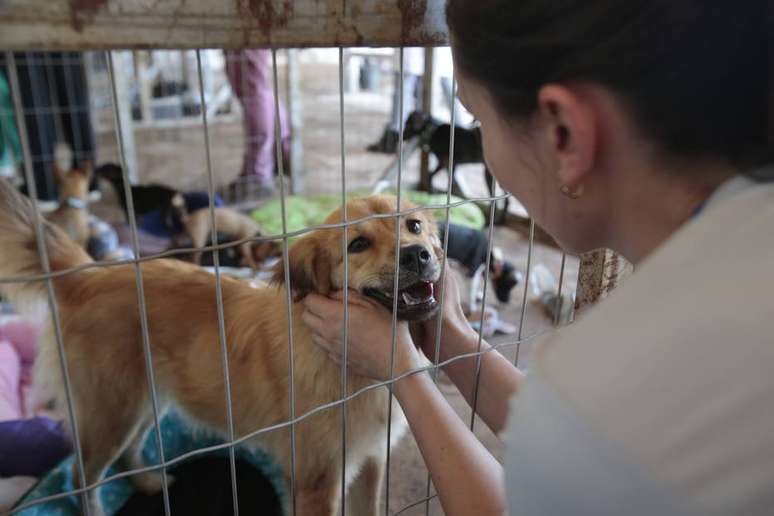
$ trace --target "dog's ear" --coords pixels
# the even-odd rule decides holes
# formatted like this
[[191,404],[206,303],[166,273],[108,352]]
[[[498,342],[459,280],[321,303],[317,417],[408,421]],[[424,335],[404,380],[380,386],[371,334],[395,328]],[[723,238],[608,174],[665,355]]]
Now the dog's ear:
[[55,182],[56,180],[57,185],[63,185],[67,178],[68,172],[69,174],[69,169],[62,168],[62,163],[55,160],[52,164],[52,169],[54,176]]
[[72,163],[73,155],[71,147],[67,143],[57,142],[53,152],[53,157],[52,166],[56,181],[60,184],[65,180],[67,174],[72,168]]
[[[310,234],[297,241],[288,251],[288,257],[289,275],[294,301],[299,301],[311,292],[326,295],[331,291],[331,273],[332,267],[330,254],[314,234]],[[284,260],[281,260],[274,268],[271,284],[282,285],[285,280]]]
[[94,175],[94,171],[93,164],[92,160],[88,159],[83,161],[79,169],[82,174],[86,177],[87,181],[90,182]]

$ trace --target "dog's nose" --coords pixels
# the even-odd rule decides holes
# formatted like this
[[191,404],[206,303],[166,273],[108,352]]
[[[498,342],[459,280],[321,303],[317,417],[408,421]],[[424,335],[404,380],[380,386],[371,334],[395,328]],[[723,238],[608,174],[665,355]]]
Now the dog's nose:
[[422,274],[431,261],[431,253],[424,247],[420,245],[412,245],[401,249],[400,254],[400,264],[402,269]]

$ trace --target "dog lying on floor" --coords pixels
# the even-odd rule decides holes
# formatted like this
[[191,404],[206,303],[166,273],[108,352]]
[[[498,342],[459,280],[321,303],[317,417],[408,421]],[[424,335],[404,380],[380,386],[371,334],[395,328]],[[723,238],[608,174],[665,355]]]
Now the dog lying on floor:
[[85,246],[90,235],[88,206],[89,184],[92,174],[92,165],[90,161],[85,161],[81,168],[71,168],[72,152],[68,145],[59,144],[56,148],[53,169],[59,193],[59,207],[47,216],[49,220],[60,227],[76,242],[82,247]]
[[[156,183],[149,185],[135,185],[131,186],[132,197],[135,215],[140,216],[156,210],[160,210],[162,222],[166,228],[172,230],[184,215],[186,210],[184,196],[178,191]],[[129,222],[129,216],[127,200],[125,193],[122,170],[119,165],[112,163],[107,163],[98,167],[95,172],[96,176],[107,181],[111,184],[117,195],[127,223]]]
[[[262,236],[261,229],[257,222],[248,216],[234,210],[223,207],[214,207],[214,214],[215,225],[219,233],[223,233],[235,240]],[[182,217],[184,230],[191,239],[192,247],[198,249],[204,247],[211,234],[211,220],[209,208],[202,208]],[[271,240],[269,241],[250,241],[240,244],[239,249],[244,264],[255,270],[261,262],[267,258],[281,254],[281,249],[278,241]],[[196,251],[192,257],[192,261],[197,264],[201,263],[201,251]]]
[[[140,466],[139,445],[152,420],[133,264],[86,270],[54,278],[86,475],[76,483],[87,487],[100,479],[109,463],[119,458],[132,469]],[[227,428],[224,385],[218,331],[214,276],[189,263],[160,259],[142,263],[152,356],[159,400],[165,405],[175,404],[200,425],[225,435]],[[243,437],[252,431],[289,420],[289,378],[285,272],[281,261],[275,272],[275,286],[259,288],[223,276],[222,285],[235,435]],[[315,345],[301,320],[302,308],[298,303],[309,291],[324,294],[343,287],[342,229],[313,231],[297,241],[289,251],[289,274],[294,301],[293,311],[295,415],[302,415],[325,403],[340,399],[340,367]],[[348,503],[353,515],[377,515],[387,433],[388,390],[382,387],[365,391],[345,404],[348,422],[346,451]],[[341,411],[323,410],[296,423],[296,514],[301,515],[337,515],[341,477]],[[429,318],[439,309],[432,289],[440,274],[441,249],[434,222],[426,212],[416,212],[398,219],[403,228],[401,232],[398,319],[405,320]],[[370,220],[349,228],[349,286],[391,308],[393,303],[395,217]],[[31,203],[4,180],[0,183],[0,276],[20,276],[42,273],[35,243],[35,221]],[[62,407],[64,394],[53,328],[49,321],[42,336],[36,370],[37,400],[51,400]],[[52,269],[56,271],[90,263],[89,256],[57,227],[42,221]],[[290,427],[283,427],[253,436],[248,444],[268,450],[290,475]],[[45,296],[44,282],[0,283],[0,292],[19,308]],[[350,218],[395,212],[396,200],[386,195],[353,200],[347,207]],[[148,472],[130,477],[143,492],[160,490],[160,473]],[[393,400],[392,437],[397,440],[407,426],[399,406]],[[374,383],[368,379],[349,373],[350,394]],[[99,515],[100,505],[92,489],[89,503]],[[342,218],[337,209],[325,222],[336,223]]]

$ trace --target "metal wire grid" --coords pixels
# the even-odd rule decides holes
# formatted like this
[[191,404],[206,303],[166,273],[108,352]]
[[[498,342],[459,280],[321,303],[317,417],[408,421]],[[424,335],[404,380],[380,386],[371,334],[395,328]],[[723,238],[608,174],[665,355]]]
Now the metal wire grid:
[[[404,377],[426,371],[436,380],[439,369],[458,360],[476,358],[476,391],[481,373],[481,361],[485,353],[516,346],[516,363],[521,344],[536,338],[539,334],[523,337],[534,234],[534,221],[530,227],[529,248],[522,309],[517,340],[483,348],[480,334],[477,351],[440,362],[441,324],[438,320],[433,364],[398,376],[392,375],[396,342],[397,306],[393,305],[391,373],[389,380],[370,385],[350,394],[347,390],[346,361],[348,335],[346,326],[342,337],[343,361],[341,376],[341,398],[314,408],[296,416],[293,377],[292,298],[288,287],[287,302],[290,417],[287,421],[256,430],[238,438],[234,435],[221,283],[221,274],[217,251],[249,241],[283,240],[283,257],[286,284],[290,285],[288,261],[288,239],[312,231],[323,229],[343,229],[345,322],[349,317],[347,306],[347,233],[349,226],[374,219],[399,218],[418,211],[433,209],[445,209],[444,255],[448,246],[448,231],[451,208],[470,202],[488,202],[492,221],[495,203],[506,195],[470,199],[452,203],[450,194],[453,175],[449,173],[446,203],[402,210],[400,204],[403,159],[399,160],[397,183],[397,211],[392,214],[377,214],[349,221],[346,210],[346,163],[344,145],[343,49],[339,50],[339,96],[342,198],[342,219],[340,223],[318,225],[291,232],[287,231],[286,195],[284,183],[280,180],[280,194],[283,230],[281,234],[250,238],[224,244],[218,243],[214,220],[214,194],[211,152],[200,51],[196,52],[208,179],[209,208],[212,225],[212,244],[202,250],[213,252],[219,337],[222,354],[228,421],[228,441],[219,445],[198,449],[169,460],[165,460],[159,427],[159,407],[152,362],[140,263],[158,258],[190,253],[194,249],[177,249],[140,258],[136,218],[134,214],[130,185],[124,165],[124,178],[135,258],[130,260],[91,263],[63,271],[51,272],[40,226],[35,229],[44,273],[20,277],[0,278],[0,283],[46,281],[48,302],[53,322],[65,384],[69,416],[73,428],[78,467],[83,479],[83,464],[64,348],[53,282],[54,278],[95,267],[113,266],[119,263],[132,263],[135,267],[144,350],[154,413],[154,424],[160,460],[159,464],[117,473],[84,487],[38,499],[16,508],[14,513],[38,504],[74,495],[82,495],[84,502],[88,492],[117,479],[137,474],[160,470],[162,474],[165,514],[170,514],[166,469],[190,458],[222,449],[229,449],[234,510],[238,514],[234,453],[235,447],[263,433],[289,427],[291,434],[291,509],[295,515],[295,424],[322,411],[338,407],[342,410],[342,515],[345,509],[347,402],[366,392],[381,387],[389,388],[388,409],[385,511],[389,515],[390,461],[390,433],[393,384]],[[35,194],[29,147],[12,53],[6,52],[24,156],[25,173],[33,198]],[[275,96],[275,137],[278,167],[282,176],[282,157],[276,51],[272,51],[272,70]],[[107,62],[115,112],[116,132],[122,162],[125,166],[121,140],[122,119],[117,107],[116,82],[113,73],[113,55],[110,51]],[[489,245],[480,323],[483,327],[494,228],[489,227]],[[418,505],[425,504],[425,512],[429,514],[429,502],[437,496],[432,494],[429,474],[425,497],[398,510],[395,514],[401,514]],[[400,224],[396,224],[395,275],[393,298],[397,303],[400,237]],[[558,296],[560,300],[566,259],[563,255],[560,275]],[[450,133],[450,169],[453,169],[454,131]],[[403,80],[399,84],[399,112],[403,112]],[[477,392],[474,393],[470,426],[474,426]],[[438,296],[440,303],[446,298],[443,283]],[[400,76],[404,75],[402,47],[400,53]],[[399,137],[399,153],[402,157],[402,126]],[[456,110],[452,102],[452,128]],[[442,268],[446,274],[445,255]]]
[[[55,61],[50,52],[44,54],[24,52],[26,53],[7,53],[3,57],[8,64],[14,63],[13,78],[9,77],[10,82],[20,83],[17,67],[24,66],[28,72],[26,77],[30,87],[29,92],[33,106],[23,106],[21,91],[17,88],[19,107],[14,110],[23,109],[26,129],[33,130],[26,124],[30,118],[41,148],[36,152],[29,151],[29,157],[24,160],[35,167],[41,167],[45,172],[43,179],[44,193],[49,195],[54,189],[52,166],[54,160],[53,149],[49,152],[42,143],[52,136],[61,142],[64,131],[62,117],[67,116],[70,120],[70,131],[73,145],[72,154],[77,161],[94,158],[91,154],[85,151],[84,128],[81,124],[81,117],[89,114],[89,106],[85,103],[77,101],[75,92],[77,84],[73,72],[84,63],[80,56],[74,57],[67,53],[57,54]],[[30,67],[36,67],[36,71],[48,84],[49,88],[41,88],[40,84],[31,77]],[[53,118],[53,126],[44,127],[39,118],[47,116]],[[55,67],[61,68],[61,77],[54,71]],[[61,106],[60,102],[66,102],[68,106]],[[0,137],[8,136],[0,133]]]

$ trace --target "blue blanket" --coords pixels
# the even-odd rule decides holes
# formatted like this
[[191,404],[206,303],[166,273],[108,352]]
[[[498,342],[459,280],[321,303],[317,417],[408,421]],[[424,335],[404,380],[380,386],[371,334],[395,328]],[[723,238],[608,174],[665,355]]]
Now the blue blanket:
[[[179,415],[171,412],[163,417],[161,423],[162,441],[167,461],[191,451],[221,444],[222,440],[194,429]],[[51,471],[20,501],[20,505],[45,497],[73,490],[72,465],[74,458],[70,456]],[[284,504],[287,499],[284,486],[282,470],[267,453],[259,451],[249,451],[243,447],[235,447],[236,456],[248,462],[261,471],[271,482]],[[126,502],[134,492],[134,486],[128,478],[121,478],[100,487],[102,506],[108,516],[116,513]],[[24,516],[41,516],[46,515],[73,516],[80,515],[80,496],[66,496],[58,499],[32,506],[18,513]],[[159,464],[155,431],[150,431],[144,444],[143,455],[146,465]],[[107,477],[120,472],[113,464],[108,470]],[[228,457],[228,448],[210,453]],[[173,473],[173,466],[169,471]]]

